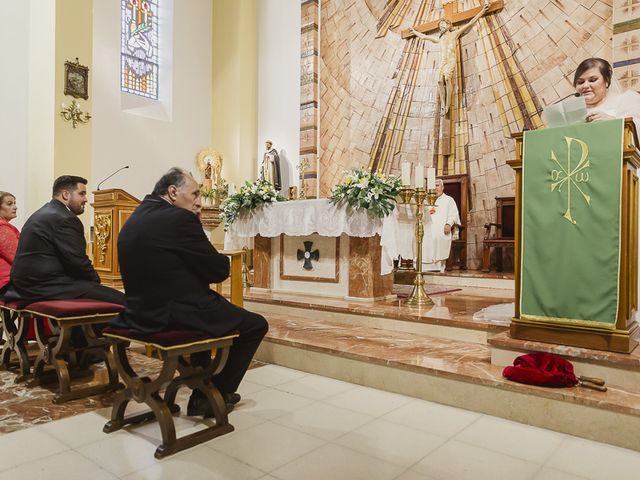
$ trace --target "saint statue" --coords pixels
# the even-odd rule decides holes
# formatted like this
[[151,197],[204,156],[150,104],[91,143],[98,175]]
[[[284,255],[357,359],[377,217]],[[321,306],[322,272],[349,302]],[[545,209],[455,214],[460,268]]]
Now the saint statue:
[[221,174],[223,159],[220,153],[212,149],[207,148],[199,152],[196,158],[196,162],[198,169],[201,173],[202,177],[202,187],[209,190],[222,185],[222,179]]
[[203,174],[203,186],[206,188],[211,189],[212,187],[212,171],[211,156],[207,155],[204,160],[205,162],[205,166]]
[[463,27],[458,29],[454,28],[451,21],[443,18],[438,24],[440,33],[440,36],[430,35],[426,35],[411,28],[410,31],[417,37],[431,42],[440,44],[440,60],[438,85],[442,104],[441,111],[441,115],[446,115],[449,111],[451,104],[454,88],[454,76],[457,60],[457,43],[459,38],[470,30],[473,25],[486,13],[490,6],[489,2],[485,0],[482,9]]
[[267,181],[273,185],[276,191],[280,191],[282,183],[281,179],[280,160],[279,155],[276,149],[272,147],[272,142],[268,140],[265,143],[265,151],[263,157],[263,161],[260,170],[260,178]]

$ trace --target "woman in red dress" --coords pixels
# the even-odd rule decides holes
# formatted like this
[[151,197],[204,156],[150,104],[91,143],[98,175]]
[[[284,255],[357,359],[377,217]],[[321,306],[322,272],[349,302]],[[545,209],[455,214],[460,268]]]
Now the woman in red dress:
[[12,220],[16,217],[17,206],[15,197],[11,194],[7,192],[0,191],[0,296],[4,295],[9,282],[10,272],[15,256],[20,234],[18,229],[9,223]]

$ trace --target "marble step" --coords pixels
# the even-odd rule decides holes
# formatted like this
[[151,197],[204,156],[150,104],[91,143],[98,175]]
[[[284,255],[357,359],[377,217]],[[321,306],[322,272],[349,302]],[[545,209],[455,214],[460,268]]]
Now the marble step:
[[[435,272],[425,272],[423,275],[427,285],[442,285],[458,287],[469,287],[481,289],[485,291],[494,290],[500,290],[513,292],[515,286],[513,273],[492,272],[488,273],[470,270],[462,271]],[[394,283],[408,285],[413,284],[415,276],[415,271],[397,270],[394,273]]]
[[507,332],[503,332],[488,338],[488,343],[491,349],[491,358],[492,364],[502,367],[513,364],[513,360],[518,356],[530,352],[537,351],[550,353],[564,357],[571,361],[577,375],[603,378],[607,382],[629,390],[640,390],[640,347],[636,347],[630,354],[612,352],[532,341],[514,339],[509,336]]
[[262,315],[285,314],[315,320],[329,321],[345,325],[358,326],[425,335],[441,338],[471,342],[485,345],[490,336],[507,330],[506,326],[484,321],[473,320],[473,313],[493,304],[512,302],[512,297],[488,297],[467,295],[468,290],[464,291],[432,296],[433,306],[421,308],[408,307],[400,300],[369,303],[352,302],[340,299],[317,298],[292,294],[249,291],[245,294],[245,307]]
[[267,316],[270,324],[270,331],[255,357],[259,360],[334,378],[442,403],[620,446],[640,451],[640,389],[629,390],[610,383],[608,392],[600,392],[579,387],[555,389],[518,384],[502,377],[502,367],[491,364],[491,350],[489,346],[404,332],[386,330],[362,326],[353,326],[270,312]]

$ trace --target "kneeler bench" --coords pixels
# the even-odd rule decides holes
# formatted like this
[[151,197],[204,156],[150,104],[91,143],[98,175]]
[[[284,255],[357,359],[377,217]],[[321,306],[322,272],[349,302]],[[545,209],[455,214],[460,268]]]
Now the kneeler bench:
[[[114,360],[109,348],[110,344],[107,339],[97,337],[92,325],[108,322],[125,308],[121,305],[89,299],[39,301],[25,306],[21,313],[34,319],[36,339],[40,350],[34,364],[32,385],[44,384],[48,381],[45,367],[49,365],[54,367],[58,383],[58,392],[54,398],[54,403],[61,403],[75,399],[116,390],[123,387],[119,382]],[[104,360],[108,377],[105,383],[71,387],[71,373],[81,372],[87,374],[88,361],[96,358]],[[72,345],[71,332],[74,327],[81,328],[86,342],[85,346]],[[50,320],[57,322],[59,328],[58,332],[52,333],[46,326]]]
[[[4,370],[10,370],[17,366],[18,374],[15,381],[20,382],[26,380],[30,373],[30,363],[27,351],[27,336],[29,331],[30,317],[24,315],[22,310],[29,302],[8,302],[0,299],[0,334],[3,330],[5,339],[0,355],[0,363]],[[17,365],[11,363],[13,353],[17,361]]]
[[[154,418],[158,420],[162,436],[162,444],[156,449],[155,457],[159,459],[233,431],[234,427],[229,423],[224,399],[218,389],[212,384],[211,379],[223,369],[227,361],[229,350],[237,334],[217,338],[213,338],[202,332],[187,330],[164,331],[152,334],[140,334],[128,329],[108,327],[102,333],[112,343],[118,372],[126,385],[125,389],[117,393],[112,408],[111,420],[104,426],[103,431],[109,433],[120,429],[127,425],[140,423]],[[179,413],[180,408],[175,402],[178,389],[183,386],[200,390],[207,398],[214,414],[215,424],[205,429],[177,438],[172,414]],[[141,344],[145,347],[145,355],[162,360],[162,368],[156,379],[141,377],[132,369],[127,354],[127,348],[131,342]],[[151,410],[125,417],[125,410],[131,400],[148,405]],[[207,352],[215,354],[205,366],[194,365],[191,360],[191,355],[201,352]],[[164,389],[164,398],[159,392]],[[179,375],[174,378],[177,370]]]

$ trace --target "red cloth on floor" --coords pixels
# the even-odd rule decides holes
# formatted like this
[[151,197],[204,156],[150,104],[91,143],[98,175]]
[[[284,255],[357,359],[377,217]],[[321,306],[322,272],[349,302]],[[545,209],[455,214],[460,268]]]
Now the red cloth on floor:
[[517,357],[514,361],[514,366],[505,367],[503,371],[503,376],[511,380],[521,383],[533,385],[556,387],[563,387],[577,385],[578,381],[574,373],[573,365],[567,360],[554,354],[543,352],[536,352],[524,355]]

